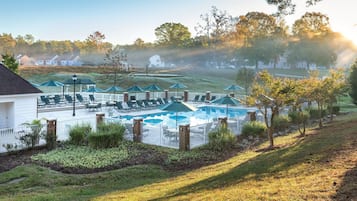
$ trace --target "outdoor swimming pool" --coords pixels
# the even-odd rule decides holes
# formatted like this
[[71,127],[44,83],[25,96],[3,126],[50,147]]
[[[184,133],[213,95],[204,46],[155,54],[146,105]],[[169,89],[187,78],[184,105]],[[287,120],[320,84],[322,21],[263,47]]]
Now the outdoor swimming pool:
[[223,107],[217,106],[203,106],[198,108],[198,110],[193,112],[180,112],[176,114],[175,112],[169,112],[165,111],[161,112],[147,114],[135,115],[127,115],[117,116],[113,118],[120,119],[124,123],[132,123],[133,119],[139,118],[143,119],[144,124],[155,125],[162,124],[166,125],[170,128],[174,128],[177,121],[177,125],[185,124],[189,124],[192,126],[203,124],[210,122],[217,118],[222,117],[228,116],[230,118],[241,119],[245,117],[248,111],[251,111],[252,109],[240,107],[234,107],[228,108],[228,112],[226,107],[222,106]]

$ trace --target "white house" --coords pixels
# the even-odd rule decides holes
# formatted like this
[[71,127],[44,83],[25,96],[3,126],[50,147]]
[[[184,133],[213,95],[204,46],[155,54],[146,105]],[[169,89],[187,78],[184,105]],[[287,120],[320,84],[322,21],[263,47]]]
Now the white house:
[[8,128],[15,128],[22,124],[22,123],[29,122],[37,118],[37,98],[42,91],[38,89],[21,77],[11,71],[2,64],[0,62],[0,130]]
[[165,64],[161,59],[159,55],[154,55],[150,57],[149,60],[149,67],[165,67]]

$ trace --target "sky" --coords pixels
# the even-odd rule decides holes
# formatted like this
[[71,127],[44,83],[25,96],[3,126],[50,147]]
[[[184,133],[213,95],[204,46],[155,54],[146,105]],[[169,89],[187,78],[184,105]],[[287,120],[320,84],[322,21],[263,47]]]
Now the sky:
[[[266,0],[124,0],[15,0],[0,0],[1,6],[0,29],[0,33],[9,33],[13,36],[30,34],[34,36],[36,40],[84,40],[91,34],[96,31],[103,33],[106,37],[105,41],[109,42],[115,45],[133,44],[136,39],[140,38],[147,42],[154,42],[156,38],[154,33],[154,29],[167,22],[180,23],[189,28],[192,36],[196,36],[195,27],[199,23],[203,23],[200,17],[201,14],[209,13],[212,6],[216,6],[219,10],[227,11],[232,17],[237,17],[251,11],[257,11],[269,14],[276,12],[276,7],[266,3]],[[325,0],[312,7],[306,8],[303,0],[294,0],[298,4],[294,15],[286,17],[287,24],[291,26],[295,20],[300,18],[306,12],[320,12],[329,16],[332,30],[343,34],[357,44],[357,0]]]

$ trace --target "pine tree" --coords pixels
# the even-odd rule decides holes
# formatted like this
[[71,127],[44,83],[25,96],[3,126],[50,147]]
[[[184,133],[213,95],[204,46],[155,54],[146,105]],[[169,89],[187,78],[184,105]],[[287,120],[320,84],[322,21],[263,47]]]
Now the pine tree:
[[19,64],[18,63],[14,57],[13,55],[5,54],[0,56],[2,56],[2,63],[8,68],[12,71],[16,73],[17,73],[18,68]]

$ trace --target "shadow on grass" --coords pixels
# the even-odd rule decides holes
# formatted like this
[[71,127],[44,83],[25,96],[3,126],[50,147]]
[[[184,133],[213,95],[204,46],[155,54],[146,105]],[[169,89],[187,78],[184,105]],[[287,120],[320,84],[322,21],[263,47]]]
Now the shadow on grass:
[[332,196],[332,199],[335,200],[341,201],[350,200],[357,200],[357,166],[355,166],[355,167],[345,173],[344,178],[340,186],[336,192],[336,195]]
[[[155,200],[165,200],[173,197],[185,195],[206,190],[210,190],[234,185],[243,181],[249,176],[249,179],[258,179],[262,177],[269,176],[274,173],[288,170],[296,165],[304,163],[323,163],[331,159],[334,156],[330,154],[339,149],[340,145],[344,143],[348,140],[345,136],[351,132],[342,133],[341,135],[336,135],[335,130],[340,130],[330,126],[329,127],[318,131],[318,135],[315,134],[309,135],[304,138],[298,139],[296,143],[292,146],[263,153],[243,163],[226,173],[215,176],[176,190],[170,193],[166,196],[154,199]],[[309,170],[309,174],[313,174],[312,170]]]

